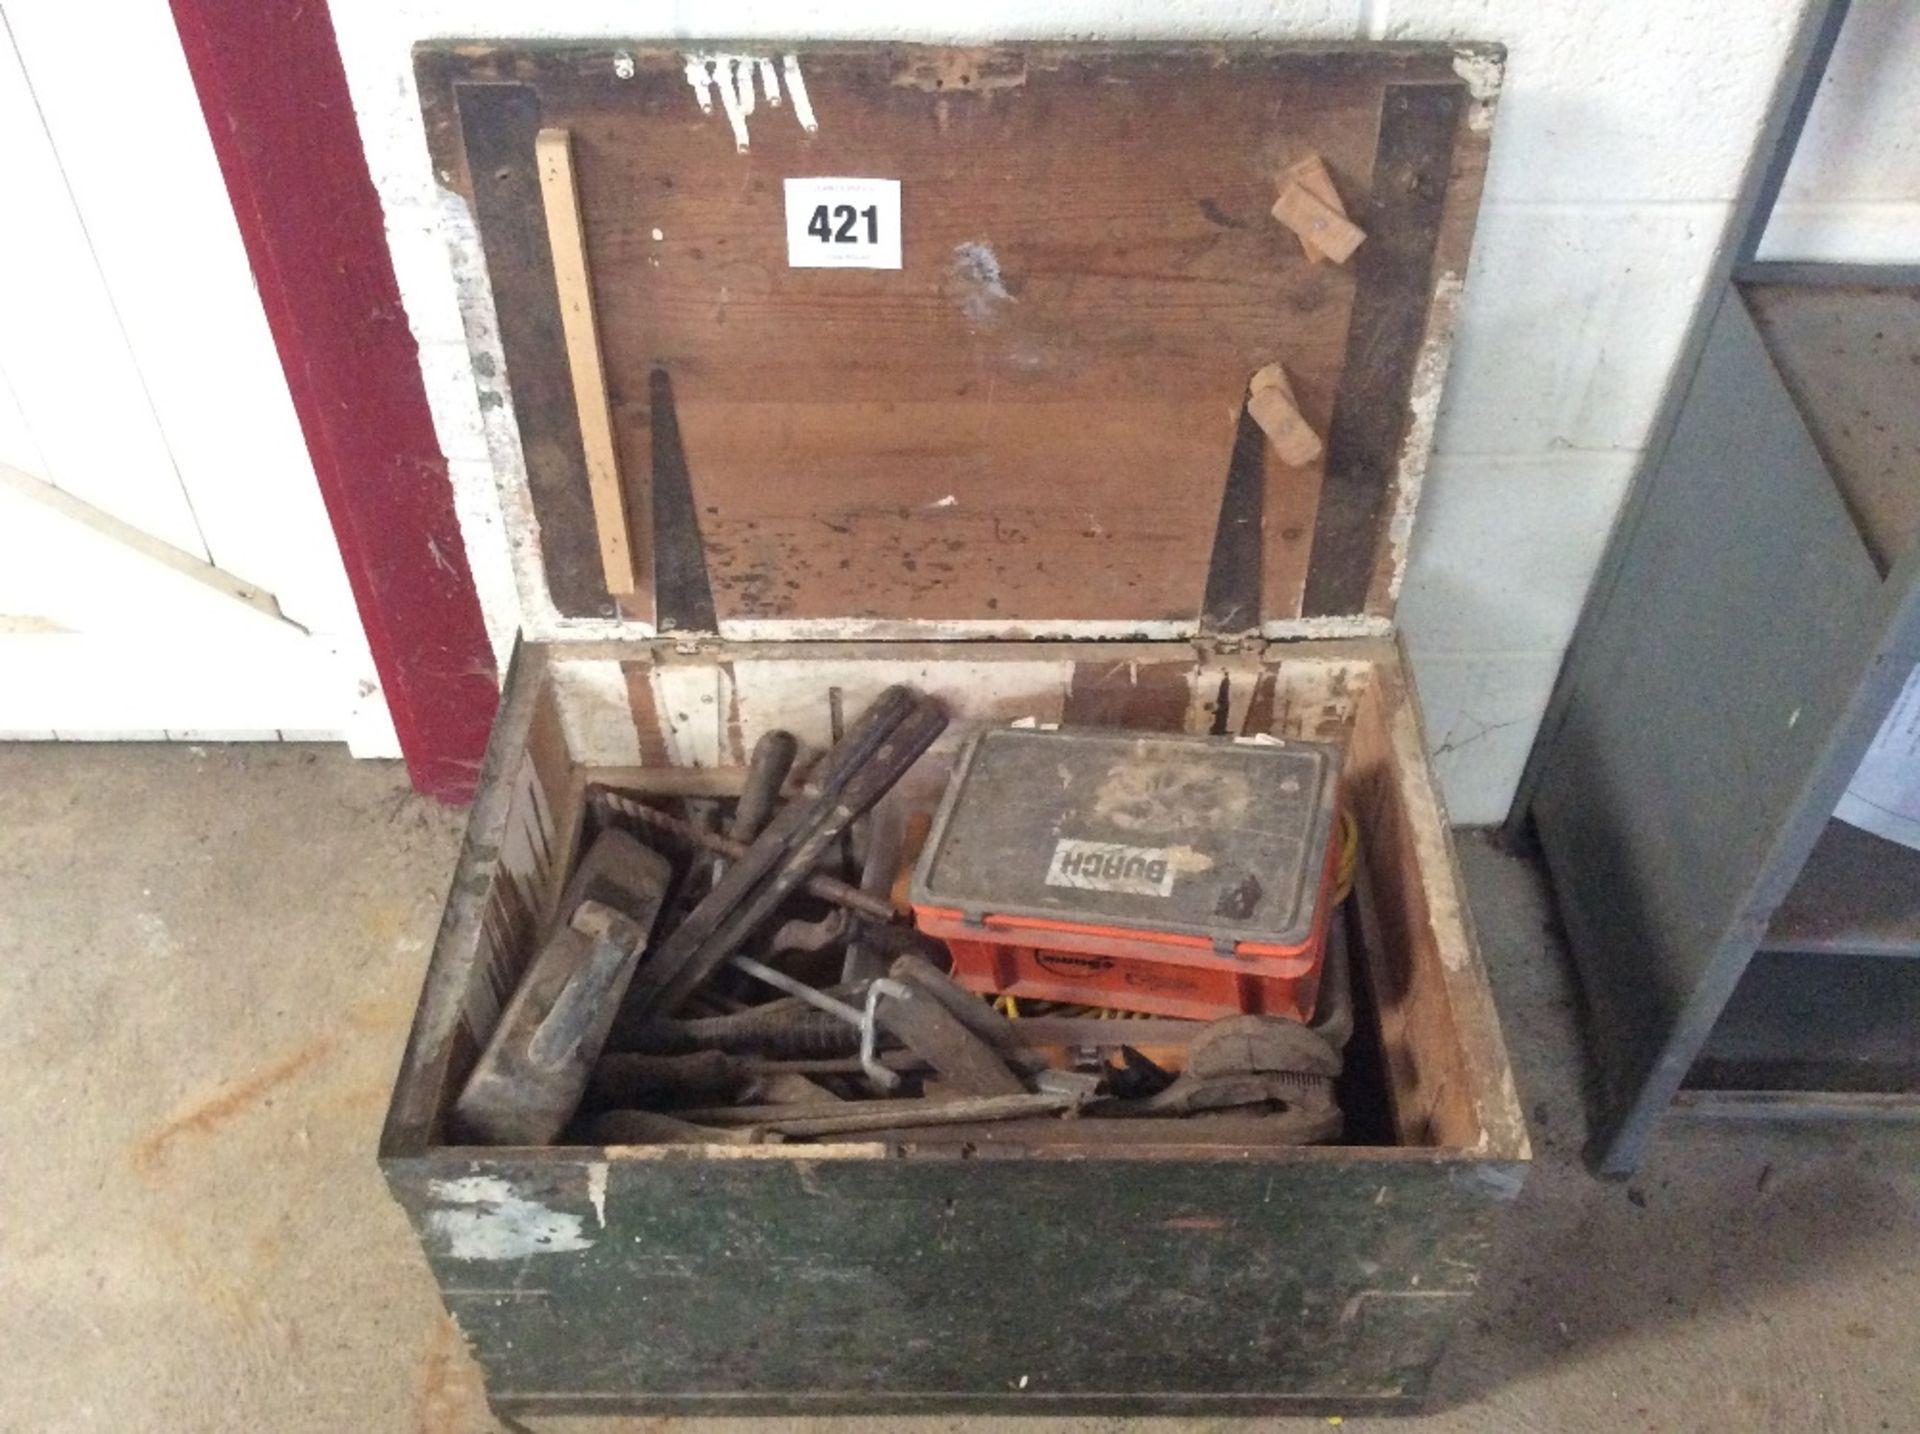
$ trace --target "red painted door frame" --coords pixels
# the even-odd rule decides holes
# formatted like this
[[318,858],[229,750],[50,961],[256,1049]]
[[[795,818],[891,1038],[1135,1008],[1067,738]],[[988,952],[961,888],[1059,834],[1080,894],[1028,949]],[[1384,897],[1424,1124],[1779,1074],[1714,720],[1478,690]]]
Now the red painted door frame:
[[391,265],[380,204],[370,176],[328,10],[322,0],[171,0],[173,14],[413,784],[446,801],[471,797],[498,695],[495,668],[425,393],[418,356]]

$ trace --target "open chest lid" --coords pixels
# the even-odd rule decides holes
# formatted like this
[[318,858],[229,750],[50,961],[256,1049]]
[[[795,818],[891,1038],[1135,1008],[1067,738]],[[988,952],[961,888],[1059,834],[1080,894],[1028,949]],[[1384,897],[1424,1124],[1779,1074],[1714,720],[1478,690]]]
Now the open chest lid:
[[415,53],[430,145],[449,203],[462,303],[532,639],[710,632],[735,640],[1369,635],[1390,629],[1478,206],[1503,52],[1491,45],[1028,46],[963,50],[874,43],[751,48],[429,42]]

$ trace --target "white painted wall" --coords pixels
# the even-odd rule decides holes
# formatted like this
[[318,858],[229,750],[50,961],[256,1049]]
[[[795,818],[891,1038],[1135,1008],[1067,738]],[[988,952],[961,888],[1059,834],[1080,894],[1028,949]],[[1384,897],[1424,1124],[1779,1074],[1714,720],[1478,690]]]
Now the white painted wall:
[[[59,0],[0,0],[0,334],[0,737],[349,738],[363,755],[397,755],[395,739],[180,44],[164,4],[116,7],[111,44],[101,44],[99,12]],[[271,594],[274,602],[235,601],[218,583]],[[82,500],[93,513],[48,504],[62,494]]]
[[1920,7],[1911,0],[1854,0],[1760,251],[1765,259],[1907,263],[1920,261]]
[[[1503,815],[1589,579],[1642,444],[1799,14],[1800,0],[1622,0],[1580,5],[1527,0],[1193,0],[1178,7],[1128,0],[980,0],[961,11],[906,7],[880,0],[716,0],[698,5],[595,0],[332,0],[332,14],[390,232],[401,289],[418,339],[490,630],[502,641],[517,611],[409,65],[409,45],[425,37],[884,38],[966,42],[1052,38],[1484,39],[1506,42],[1511,56],[1460,337],[1403,610],[1443,784],[1455,820],[1486,823]],[[1859,0],[1904,58],[1888,63],[1873,42],[1852,45],[1835,113],[1819,120],[1826,157],[1795,178],[1795,202],[1821,207],[1820,232],[1863,244],[1865,229],[1887,230],[1880,206],[1913,206],[1910,98],[1918,48],[1903,0]],[[1899,131],[1870,164],[1850,158],[1855,116]]]
[[[1390,0],[1394,34],[1422,38],[1483,16],[1512,51],[1484,217],[1467,283],[1467,309],[1402,611],[1449,811],[1459,823],[1494,822],[1504,817],[1579,609],[1649,427],[1799,10],[1799,4],[1640,0],[1596,7]],[[1920,13],[1910,0],[1856,0],[1761,251],[1764,257],[1888,262],[1920,259]]]

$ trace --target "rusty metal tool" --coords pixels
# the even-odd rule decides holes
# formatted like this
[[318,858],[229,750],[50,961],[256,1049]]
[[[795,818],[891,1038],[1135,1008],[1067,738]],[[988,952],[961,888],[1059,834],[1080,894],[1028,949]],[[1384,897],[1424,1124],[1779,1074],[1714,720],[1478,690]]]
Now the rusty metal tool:
[[[771,809],[778,792],[757,791],[747,815],[750,820],[757,815],[752,808],[765,803],[769,814],[753,824],[753,837],[730,871],[726,890],[717,889],[715,910],[723,914],[770,872],[792,840],[813,825],[868,761],[879,753],[895,730],[913,714],[919,701],[911,689],[896,684],[881,693],[842,740],[836,743],[816,767],[814,790],[775,813]],[[763,755],[763,778],[777,760],[781,743],[769,743]],[[716,920],[711,910],[694,923],[696,930]],[[743,800],[750,794],[743,788]]]
[[1299,1127],[1264,1110],[1245,1110],[1178,1116],[1138,1116],[1125,1119],[1102,1119],[1097,1101],[1070,1119],[1055,1114],[1008,1119],[996,1123],[972,1122],[873,1129],[859,1133],[861,1140],[936,1149],[971,1146],[968,1156],[1011,1154],[1026,1160],[1044,1148],[1072,1147],[1076,1159],[1098,1152],[1136,1155],[1155,1148],[1203,1152],[1201,1159],[1237,1158],[1231,1153],[1300,1145]]
[[679,1055],[665,1056],[622,1053],[604,1054],[594,1068],[588,1090],[588,1104],[597,1109],[641,1108],[667,1110],[726,1101],[749,1103],[837,1100],[832,1091],[789,1063],[738,1056],[711,1049]]
[[[727,1065],[686,1066],[688,1073],[699,1078],[709,1072],[739,1081],[737,1088],[712,1087],[709,1095],[696,1098],[691,1093],[697,1086],[663,1085],[659,1079],[664,1073],[669,1083],[675,1080],[674,1068],[656,1063],[683,1060],[685,1056],[659,1057],[616,1052],[603,1055],[594,1072],[589,1094],[593,1106],[610,1109],[666,1104],[678,1107],[725,1100],[765,1103],[784,1100],[779,1083],[816,1077],[857,1076],[865,1072],[858,1056],[817,1059],[789,1059],[711,1052],[697,1054],[726,1056]],[[924,1074],[932,1069],[927,1061],[912,1051],[900,1049],[879,1052],[875,1059],[889,1070],[902,1074]],[[818,1086],[809,1099],[826,1101],[832,1093]],[[628,1067],[628,1061],[649,1063]]]
[[1331,1080],[1342,1071],[1342,1058],[1325,1037],[1299,1022],[1282,1016],[1240,1015],[1206,1023],[1191,1043],[1184,1074],[1203,1079],[1247,1071],[1288,1073],[1316,1076]]
[[[664,811],[617,792],[597,787],[590,789],[589,799],[614,815],[661,832],[691,846],[734,860],[745,856],[748,846],[716,833],[705,831]],[[821,873],[812,873],[803,881],[802,890],[876,922],[893,922],[899,914],[890,902],[872,897],[854,885]]]
[[783,1070],[771,1069],[754,1073],[739,1098],[744,1102],[774,1104],[821,1103],[848,1104],[845,1099],[818,1081],[803,1073]]
[[976,995],[963,989],[921,955],[909,953],[896,958],[889,969],[890,978],[909,994],[881,1008],[881,1026],[909,1049],[923,1056],[946,1082],[974,1096],[1012,1095],[1027,1088],[1003,1056],[1018,1045],[1012,1024]]
[[1104,1074],[1091,1071],[1045,1068],[1033,1076],[1033,1090],[1042,1093],[1071,1095],[1083,1101],[1089,1101],[1106,1091],[1107,1082]]
[[633,1021],[656,1009],[671,1012],[687,994],[709,976],[729,951],[714,951],[715,939],[766,886],[793,853],[839,806],[841,797],[870,760],[888,750],[889,739],[918,710],[919,702],[912,690],[898,685],[885,690],[820,764],[817,792],[782,809],[655,952],[629,990],[622,1016]]
[[[759,836],[779,808],[781,792],[799,754],[799,743],[791,732],[777,729],[763,734],[755,743],[749,759],[746,779],[725,831],[726,839],[740,844],[743,850]],[[708,879],[701,893],[711,889],[724,877],[731,858],[717,854],[706,864]],[[712,985],[694,995],[687,1006],[722,995],[721,985]],[[696,846],[694,866],[700,865]],[[736,989],[727,984],[728,994]]]
[[661,869],[670,867],[664,856],[626,832],[606,831],[596,837],[575,866],[555,908],[552,930],[567,924],[575,910],[585,901],[595,901],[624,912],[637,921],[648,920],[647,907],[654,902]]
[[664,1054],[682,1054],[709,1047],[737,1054],[776,1058],[832,1059],[851,1055],[858,1046],[857,1034],[831,1013],[822,1012],[792,997],[717,1016],[689,1018],[648,1018],[629,1024],[618,1018],[607,1042],[610,1050]]
[[785,1136],[754,1127],[724,1129],[695,1124],[681,1118],[645,1110],[621,1109],[601,1113],[588,1122],[584,1134],[589,1143],[609,1146],[626,1145],[751,1145],[781,1142]]
[[1351,980],[1350,904],[1343,904],[1332,913],[1326,940],[1323,966],[1311,1028],[1323,1036],[1335,1050],[1344,1051],[1356,1025]]
[[818,920],[789,919],[776,928],[768,944],[769,952],[775,954],[789,952],[818,953],[845,942],[853,926],[852,918],[845,908],[836,908]]
[[967,1029],[999,1051],[1018,1050],[1023,1044],[1015,1025],[978,995],[960,986],[924,956],[914,951],[897,956],[888,972],[896,980],[927,992],[954,1015]]
[[805,1001],[861,1031],[861,1067],[880,1091],[893,1091],[899,1084],[899,1075],[877,1057],[876,1026],[927,1063],[944,1081],[971,1096],[1003,1096],[1025,1094],[1026,1087],[990,1041],[974,1029],[951,1007],[969,1002],[983,1013],[982,1029],[998,1032],[990,1023],[1000,1019],[979,999],[954,987],[949,993],[940,989],[952,983],[919,956],[906,956],[895,963],[895,972],[905,972],[910,980],[882,978],[867,983],[864,1010],[842,1002],[758,961],[736,954],[730,963],[754,978]]
[[[715,877],[714,872],[696,861],[686,866],[670,895],[669,902],[662,916],[662,931],[674,930],[711,887]],[[682,799],[683,818],[692,829],[709,834],[717,832],[720,822],[720,807],[717,800],[702,795]]]
[[[898,869],[904,835],[904,823],[898,807],[890,802],[881,802],[865,819],[866,844],[862,862],[860,890],[879,901],[887,901]],[[881,976],[885,970],[884,957],[864,930],[856,930],[848,944],[843,961],[841,975],[843,981],[867,980]]]
[[553,934],[535,956],[535,962],[508,1005],[454,1105],[454,1125],[464,1139],[482,1143],[532,1145],[552,1143],[578,1106],[594,1064],[603,1014],[611,1011],[610,992],[637,958],[646,941],[645,929],[596,902],[581,905],[572,923]]
[[540,948],[501,1016],[454,1106],[454,1124],[466,1137],[489,1143],[546,1145],[559,1135],[578,1106],[611,1025],[620,996],[648,942],[671,880],[668,861],[623,833],[608,832],[596,841],[569,886],[565,920]]
[[717,1100],[736,1099],[752,1075],[743,1061],[723,1051],[712,1049],[676,1055],[651,1055],[628,1053],[603,1054],[592,1070],[588,1093],[593,1103],[608,1108],[706,1104]]
[[1313,1143],[1337,1138],[1343,1124],[1332,1086],[1342,1067],[1341,1056],[1324,1037],[1307,1026],[1284,1017],[1245,1015],[1213,1021],[1191,1042],[1185,1071],[1160,1094],[1113,1108],[1113,1114],[1182,1115],[1260,1105],[1279,1106],[1265,1118],[1286,1124],[1288,1137],[1295,1143]]
[[[750,756],[746,782],[729,822],[725,837],[744,848],[760,835],[778,808],[780,793],[798,755],[799,745],[793,734],[783,730],[773,730],[762,735],[755,744]],[[729,857],[717,853],[712,872],[716,883],[724,874]]]
[[1026,1087],[989,1042],[975,1033],[937,997],[922,985],[890,980],[871,983],[876,987],[887,986],[890,997],[876,1012],[880,1027],[909,1049],[926,1059],[946,1083],[969,1096],[1011,1096],[1025,1093]]
[[903,994],[905,989],[890,981],[876,981],[867,984],[864,1009],[856,1008],[748,957],[735,955],[729,959],[734,967],[775,988],[794,996],[852,1026],[859,1031],[859,1053],[861,1068],[875,1086],[883,1092],[892,1092],[900,1083],[900,1075],[877,1059],[877,1004],[883,996]]
[[671,1013],[775,913],[833,847],[850,822],[872,808],[945,729],[947,716],[934,702],[907,695],[905,715],[884,718],[885,732],[875,741],[869,716],[884,705],[892,711],[885,693],[827,757],[819,795],[799,800],[782,810],[747,853],[641,969],[629,993],[628,1003]]
[[680,1112],[679,1119],[711,1126],[733,1128],[746,1127],[795,1138],[923,1126],[999,1121],[1042,1115],[1061,1115],[1082,1103],[1072,1094],[1022,1094],[1017,1095],[952,1099],[912,1098],[862,1102],[821,1103],[817,1105],[770,1105],[701,1108]]

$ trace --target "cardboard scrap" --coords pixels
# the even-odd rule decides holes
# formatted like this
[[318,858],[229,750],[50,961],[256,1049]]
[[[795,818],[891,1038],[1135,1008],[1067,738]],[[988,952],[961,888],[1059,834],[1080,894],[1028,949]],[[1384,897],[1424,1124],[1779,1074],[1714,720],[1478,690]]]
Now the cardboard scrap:
[[1249,414],[1262,430],[1283,462],[1292,467],[1304,467],[1320,457],[1324,448],[1322,441],[1301,415],[1292,388],[1281,365],[1275,362],[1257,371],[1250,380],[1247,408]]

